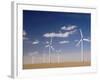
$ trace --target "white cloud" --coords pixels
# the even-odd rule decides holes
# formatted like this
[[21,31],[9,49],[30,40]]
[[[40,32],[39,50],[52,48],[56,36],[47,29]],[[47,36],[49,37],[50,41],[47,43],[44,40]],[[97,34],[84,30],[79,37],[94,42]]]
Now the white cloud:
[[72,30],[77,28],[77,26],[73,25],[72,26],[68,26],[67,29],[68,30]]
[[76,30],[77,26],[73,25],[70,26],[65,27],[67,26],[65,26],[61,27],[61,30],[65,30],[67,32],[63,32],[59,31],[58,33],[53,32],[49,33],[45,33],[43,36],[47,38],[52,37],[58,37],[62,38],[69,37],[69,35],[74,33],[75,31],[76,33],[77,28]]
[[69,43],[69,41],[60,41],[59,44],[65,44]]
[[32,44],[35,45],[35,44],[39,44],[39,41],[37,40],[35,41],[33,41]]
[[67,32],[65,32],[61,33],[63,32],[57,33],[53,32],[51,33],[47,33],[43,35],[43,36],[47,38],[52,37],[61,37],[62,38],[69,37],[69,35],[74,33],[75,32],[77,31],[75,30]]
[[66,30],[66,28],[68,27],[65,26],[61,27],[61,30]]
[[71,32],[66,32],[58,34],[59,37],[68,37],[70,33]]
[[55,37],[56,33],[52,32],[53,33],[47,33],[42,36],[46,37]]
[[61,27],[61,30],[72,30],[77,28],[77,26],[73,25],[68,26],[67,27],[65,26]]
[[42,36],[49,38],[50,37],[68,37],[69,35],[69,33],[68,32],[62,33],[56,33],[52,32],[54,33],[47,33]]
[[68,33],[72,34],[76,32],[78,30],[76,29],[73,30]]

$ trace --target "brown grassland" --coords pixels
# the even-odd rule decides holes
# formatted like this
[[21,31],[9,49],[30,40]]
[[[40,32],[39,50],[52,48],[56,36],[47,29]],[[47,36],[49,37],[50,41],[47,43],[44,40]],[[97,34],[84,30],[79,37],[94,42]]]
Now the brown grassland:
[[77,67],[86,66],[90,66],[91,64],[91,62],[65,62],[63,63],[48,63],[34,64],[25,64],[23,65],[23,69],[33,69],[46,68],[51,68],[64,67]]

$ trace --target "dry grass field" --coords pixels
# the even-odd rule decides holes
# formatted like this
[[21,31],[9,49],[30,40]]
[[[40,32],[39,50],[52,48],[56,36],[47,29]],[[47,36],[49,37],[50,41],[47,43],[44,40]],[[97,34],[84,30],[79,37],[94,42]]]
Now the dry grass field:
[[63,67],[75,67],[86,66],[90,66],[92,64],[89,62],[65,62],[63,63],[49,63],[35,64],[25,64],[23,65],[23,69],[33,69],[46,68],[50,68]]

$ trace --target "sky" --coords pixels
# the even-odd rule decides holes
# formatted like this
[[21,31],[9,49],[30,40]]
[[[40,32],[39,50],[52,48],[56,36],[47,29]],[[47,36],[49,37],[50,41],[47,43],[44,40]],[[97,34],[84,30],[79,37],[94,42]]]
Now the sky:
[[[71,12],[73,13],[65,12],[59,12],[43,11],[39,11],[23,10],[23,56],[27,57],[28,59],[29,55],[34,55],[36,54],[41,55],[45,54],[48,55],[49,53],[49,49],[48,45],[52,47],[51,51],[51,55],[55,54],[59,52],[64,56],[66,56],[66,60],[80,60],[80,53],[81,55],[80,48],[80,43],[77,47],[76,45],[81,38],[80,34],[80,30],[81,30],[83,35],[83,39],[86,39],[83,41],[84,51],[84,55],[88,57],[90,60],[91,44],[91,14],[87,13],[79,13]],[[52,44],[50,44],[51,38],[52,40]],[[75,56],[76,55],[78,56]]]

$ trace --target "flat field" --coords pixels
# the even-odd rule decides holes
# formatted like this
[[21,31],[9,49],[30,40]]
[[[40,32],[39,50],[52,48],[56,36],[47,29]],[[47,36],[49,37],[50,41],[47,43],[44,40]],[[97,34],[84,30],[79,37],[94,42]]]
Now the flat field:
[[64,67],[77,67],[86,66],[90,66],[91,64],[91,62],[65,62],[63,63],[48,63],[34,64],[25,64],[23,65],[23,69],[33,69],[46,68],[51,68]]

